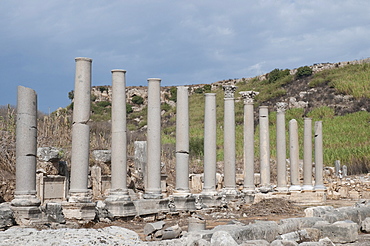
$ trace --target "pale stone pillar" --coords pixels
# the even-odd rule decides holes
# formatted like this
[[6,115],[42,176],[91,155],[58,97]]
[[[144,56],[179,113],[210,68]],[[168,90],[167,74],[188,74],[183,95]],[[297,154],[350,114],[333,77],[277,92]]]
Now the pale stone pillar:
[[224,191],[228,194],[235,195],[237,194],[236,185],[236,161],[235,138],[235,115],[234,94],[237,88],[236,86],[230,85],[223,85],[224,95],[224,128],[223,126],[224,132]]
[[127,143],[126,120],[126,86],[125,75],[126,71],[118,69],[116,70],[112,70],[112,131],[112,143],[111,178],[111,186],[110,193],[107,199],[110,200],[130,200],[127,188]]
[[304,151],[303,156],[304,154],[303,165],[303,175],[304,173],[303,179],[304,177],[303,183],[302,190],[308,191],[313,190],[312,177],[312,119],[310,118],[305,118],[304,121]]
[[291,185],[289,189],[291,191],[300,191],[301,189],[299,178],[299,152],[298,131],[298,125],[296,120],[292,119],[289,123],[289,133],[290,153],[290,169]]
[[216,188],[216,93],[205,93],[205,106],[204,129],[204,184],[202,194],[207,195],[213,195],[217,193]]
[[80,57],[75,58],[76,64],[74,100],[72,135],[71,171],[70,194],[69,202],[91,202],[91,192],[87,189],[88,185],[89,156],[90,134],[90,129],[87,123],[90,117],[91,89],[91,69],[92,59]]
[[251,91],[243,91],[239,93],[244,100],[244,147],[243,145],[244,151],[244,185],[243,192],[247,193],[255,191],[254,176],[254,108],[253,103],[255,96],[259,94],[259,92]]
[[176,128],[176,187],[174,193],[175,196],[184,195],[182,196],[190,195],[189,184],[189,110],[188,87],[183,86],[179,86],[177,89]]
[[18,86],[17,109],[16,134],[16,187],[14,195],[14,198],[11,203],[13,206],[20,207],[36,207],[40,205],[40,201],[36,195],[36,167],[37,145],[37,96],[34,90],[22,86]]
[[315,183],[314,190],[326,190],[326,188],[323,183],[323,146],[322,125],[322,121],[316,121],[315,124],[315,137],[314,135],[315,142],[314,140],[315,146],[314,145],[315,150]]
[[268,107],[269,106],[260,106],[259,111],[260,136],[260,168],[261,182],[261,186],[260,191],[263,192],[268,192],[272,190],[272,187],[270,181],[270,147],[269,130]]
[[276,102],[277,110],[276,133],[276,144],[277,152],[276,150],[277,168],[277,187],[276,189],[280,192],[284,192],[288,191],[287,183],[286,170],[286,139],[285,116],[285,112],[287,108],[287,103],[283,102],[278,102],[277,104]]
[[148,153],[147,162],[148,160],[147,171],[148,175],[147,180],[148,185],[145,190],[144,198],[150,199],[151,198],[162,198],[161,187],[161,111],[160,106],[161,102],[160,95],[160,87],[161,79],[155,78],[149,78],[148,81],[148,101],[147,132],[147,155]]

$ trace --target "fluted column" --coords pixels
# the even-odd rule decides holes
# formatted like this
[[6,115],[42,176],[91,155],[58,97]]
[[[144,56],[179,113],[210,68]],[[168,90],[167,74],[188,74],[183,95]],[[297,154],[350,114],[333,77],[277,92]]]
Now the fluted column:
[[237,193],[236,188],[236,161],[235,138],[235,109],[234,94],[237,88],[236,86],[230,85],[223,85],[224,95],[224,128],[223,126],[224,132],[224,190],[227,194],[231,194],[235,195]]
[[126,120],[126,91],[125,70],[117,69],[111,71],[112,73],[112,144],[111,177],[111,188],[110,193],[107,199],[110,200],[130,200],[127,188],[127,143]]
[[313,190],[312,177],[312,119],[308,118],[304,118],[304,150],[303,157],[304,155],[303,164],[303,179],[304,177],[303,183],[302,190],[308,191]]
[[217,193],[216,188],[216,93],[205,93],[205,106],[204,129],[204,184],[202,194],[207,195],[212,195]]
[[14,195],[14,198],[11,203],[14,206],[18,206],[22,207],[27,206],[40,206],[40,201],[36,195],[36,166],[37,144],[37,96],[34,90],[22,86],[18,86],[17,107],[16,134],[16,187]]
[[188,195],[190,194],[189,185],[189,102],[188,87],[183,86],[179,86],[177,89],[176,117],[176,187],[174,193],[175,196]]
[[254,108],[253,103],[255,96],[259,94],[259,92],[251,91],[243,91],[238,93],[242,96],[244,103],[244,136],[243,134],[244,142],[243,146],[244,158],[244,183],[243,192],[255,192],[254,175]]
[[148,81],[148,99],[147,136],[147,159],[148,163],[147,170],[148,175],[147,180],[148,187],[146,187],[145,191],[144,198],[162,198],[161,189],[161,117],[160,102],[161,104],[160,95],[160,84],[161,80],[156,78],[149,78]]
[[281,192],[285,192],[288,191],[287,183],[286,170],[286,140],[285,117],[285,112],[287,107],[287,103],[283,102],[278,102],[277,104],[276,102],[277,110],[276,135],[276,144],[277,152],[276,150],[277,168],[277,185],[276,189]]
[[88,189],[89,152],[90,142],[90,129],[87,123],[90,119],[91,87],[91,69],[92,59],[80,57],[76,58],[75,57],[76,65],[74,100],[73,114],[72,137],[71,178],[70,185],[70,195],[69,202],[91,202],[91,193]]
[[299,178],[299,152],[298,131],[298,127],[296,119],[292,119],[289,123],[289,133],[290,153],[290,169],[291,185],[289,189],[291,191],[300,191],[301,189]]
[[269,106],[260,106],[259,111],[260,136],[260,164],[261,184],[260,191],[263,192],[268,192],[272,190],[272,188],[270,178],[270,147],[269,130],[268,107]]
[[326,190],[326,188],[323,183],[323,146],[322,125],[322,121],[316,121],[315,124],[315,137],[314,135],[315,142],[314,140],[315,147],[314,145],[315,151],[315,183],[314,190],[318,190],[318,191],[322,190]]

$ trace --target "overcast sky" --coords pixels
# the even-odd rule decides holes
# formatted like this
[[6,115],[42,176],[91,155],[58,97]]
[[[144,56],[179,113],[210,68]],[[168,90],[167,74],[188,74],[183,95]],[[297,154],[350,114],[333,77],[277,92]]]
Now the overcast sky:
[[147,85],[147,78],[157,77],[162,79],[162,85],[178,85],[208,83],[228,79],[257,76],[277,68],[290,69],[322,62],[335,62],[355,60],[370,57],[370,0],[303,0],[299,1],[259,0],[123,0],[119,1],[77,0],[34,0],[30,1],[12,0],[0,0],[0,82],[1,88],[0,105],[16,104],[16,87],[21,85],[35,89],[38,95],[39,109],[45,113],[69,105],[68,92],[74,89],[75,57],[88,57],[93,59],[92,68],[92,85],[111,85],[111,69],[125,69],[127,86],[138,85]]

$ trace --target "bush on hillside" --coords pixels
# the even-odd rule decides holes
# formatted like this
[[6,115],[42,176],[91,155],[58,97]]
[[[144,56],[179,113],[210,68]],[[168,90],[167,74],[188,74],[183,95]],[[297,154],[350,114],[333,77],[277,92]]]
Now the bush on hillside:
[[135,95],[136,96],[133,96],[131,100],[132,102],[133,103],[138,105],[142,105],[144,102],[144,101],[143,97]]
[[106,107],[111,106],[111,102],[107,101],[100,101],[96,103],[96,106],[105,108]]
[[277,69],[272,70],[271,72],[267,74],[268,82],[269,84],[276,82],[276,81],[289,75],[290,74],[290,70],[288,69],[283,70],[279,69],[275,68]]
[[307,77],[311,75],[312,75],[313,71],[312,70],[309,66],[302,66],[304,67],[300,67],[297,69],[296,78],[300,78]]
[[133,109],[131,104],[126,104],[126,113],[129,114],[133,112]]

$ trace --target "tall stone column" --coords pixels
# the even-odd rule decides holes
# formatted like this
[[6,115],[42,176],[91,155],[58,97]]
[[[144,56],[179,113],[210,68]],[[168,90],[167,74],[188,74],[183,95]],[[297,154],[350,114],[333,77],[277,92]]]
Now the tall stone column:
[[207,195],[213,195],[217,193],[216,188],[216,93],[205,93],[205,107],[204,130],[204,184],[202,194]]
[[111,156],[112,154],[111,167],[111,188],[110,193],[107,199],[110,200],[130,200],[127,188],[127,143],[126,120],[126,91],[125,70],[116,69],[111,71],[112,73],[112,121],[111,125],[112,129],[112,149]]
[[236,86],[230,85],[223,85],[224,95],[224,190],[226,194],[235,195],[237,194],[236,185],[236,161],[235,138],[235,115],[234,94],[237,88]]
[[327,190],[323,183],[323,146],[322,125],[322,121],[316,121],[315,124],[314,149],[315,147],[315,183],[314,190],[323,191]]
[[190,195],[189,184],[189,120],[188,87],[183,86],[179,86],[177,89],[176,128],[176,187],[174,193],[175,196],[185,196]]
[[303,183],[302,190],[307,191],[313,190],[312,177],[312,119],[310,118],[305,118],[304,121],[304,151],[303,156],[304,154],[303,165],[303,170],[304,178]]
[[161,79],[155,78],[149,78],[148,81],[148,98],[147,135],[147,152],[148,156],[147,159],[148,163],[147,170],[148,175],[147,180],[148,187],[146,187],[145,191],[144,198],[149,199],[153,198],[158,199],[163,197],[161,191],[161,111],[160,106],[161,102],[160,95],[160,87]]
[[69,201],[72,202],[91,202],[91,193],[88,189],[89,152],[90,138],[90,129],[87,123],[90,117],[91,89],[91,69],[92,59],[88,58],[79,57],[75,58],[76,64],[74,100],[72,135],[72,141],[71,174]]
[[290,169],[291,185],[289,189],[291,191],[300,191],[301,189],[299,177],[299,152],[298,131],[298,125],[296,120],[292,119],[289,123],[289,133],[290,153]]
[[37,96],[34,90],[22,86],[18,86],[17,109],[16,132],[16,187],[13,200],[12,200],[11,205],[17,207],[37,207],[40,205],[40,201],[36,195],[36,167],[37,145]]
[[278,102],[277,104],[276,102],[277,110],[276,135],[276,144],[277,152],[276,150],[277,168],[277,185],[276,189],[280,192],[284,192],[288,191],[287,183],[286,170],[286,140],[285,117],[285,112],[287,108],[287,103],[283,102]]
[[255,191],[254,176],[254,108],[253,103],[255,96],[259,94],[259,92],[251,91],[243,91],[239,93],[244,100],[244,147],[243,145],[244,153],[244,185],[243,192],[248,193]]
[[270,147],[269,130],[268,107],[269,106],[260,106],[259,111],[260,136],[260,166],[261,182],[261,186],[260,191],[263,192],[268,192],[272,190],[272,187],[270,181]]

